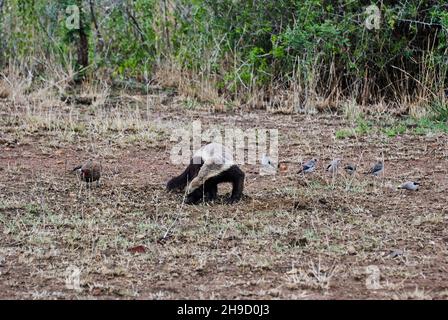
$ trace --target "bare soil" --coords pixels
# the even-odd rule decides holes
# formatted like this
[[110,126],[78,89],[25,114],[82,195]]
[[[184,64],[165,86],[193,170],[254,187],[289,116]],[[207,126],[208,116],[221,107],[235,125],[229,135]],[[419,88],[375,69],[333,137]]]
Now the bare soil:
[[[115,119],[103,131],[100,117],[85,106],[76,106],[76,118],[69,107],[57,108],[57,117],[0,101],[0,298],[39,299],[223,299],[446,299],[448,295],[448,154],[446,133],[421,136],[406,134],[393,138],[377,133],[346,139],[335,139],[335,131],[351,124],[336,115],[289,115],[271,114],[260,111],[217,113],[210,110],[188,110],[181,107],[161,105],[131,118],[114,118],[121,106],[113,106],[108,117]],[[204,127],[279,128],[279,159],[289,161],[288,170],[273,176],[260,176],[258,165],[245,165],[241,167],[246,173],[245,198],[236,205],[223,204],[230,190],[229,186],[219,187],[220,198],[217,202],[192,206],[182,205],[182,194],[166,193],[165,185],[169,178],[180,173],[184,167],[171,164],[169,154],[174,143],[169,138],[173,128],[187,125],[198,118]],[[86,188],[69,170],[92,156],[100,160],[103,167],[103,177],[99,187]],[[351,178],[342,171],[334,180],[324,172],[325,165],[338,155],[348,162],[358,163],[358,174]],[[297,174],[298,159],[319,158],[319,166],[315,173],[303,176]],[[386,169],[383,177],[376,178],[363,175],[379,156],[384,156]],[[75,290],[66,285],[66,279],[73,267],[80,269],[80,289]],[[407,180],[420,180],[422,185],[418,192],[398,191],[397,185]],[[369,281],[376,282],[377,287],[368,286]]]

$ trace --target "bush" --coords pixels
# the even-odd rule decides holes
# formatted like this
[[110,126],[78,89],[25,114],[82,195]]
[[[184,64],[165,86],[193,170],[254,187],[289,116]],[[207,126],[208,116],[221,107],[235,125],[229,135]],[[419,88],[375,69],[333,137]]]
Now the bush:
[[[445,1],[377,1],[381,15],[380,29],[368,30],[364,24],[367,17],[365,9],[371,1],[264,0],[260,1],[226,0],[170,0],[102,1],[101,6],[88,0],[38,1],[8,0],[8,5],[0,9],[0,69],[18,60],[35,73],[45,72],[46,61],[53,61],[68,68],[68,64],[79,63],[69,57],[79,55],[80,35],[78,31],[65,28],[65,8],[69,3],[81,6],[81,18],[88,41],[89,71],[92,77],[101,69],[112,78],[119,76],[124,78],[149,81],[154,75],[153,71],[167,66],[191,77],[188,81],[212,81],[215,89],[222,95],[247,100],[253,92],[264,91],[268,100],[283,90],[294,90],[301,101],[307,101],[316,96],[331,100],[342,98],[354,99],[359,103],[372,103],[380,100],[396,102],[402,98],[429,99],[430,92],[438,94],[447,87],[448,57],[448,8]],[[446,118],[446,107],[434,106],[437,115]],[[71,67],[78,70],[80,65]]]
[[434,120],[444,122],[448,122],[448,105],[447,103],[442,101],[436,100],[431,103],[430,107],[432,114]]

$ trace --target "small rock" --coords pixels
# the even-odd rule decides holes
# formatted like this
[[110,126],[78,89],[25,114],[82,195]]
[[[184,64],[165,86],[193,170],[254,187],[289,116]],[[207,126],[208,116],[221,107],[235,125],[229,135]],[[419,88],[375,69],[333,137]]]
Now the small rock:
[[273,289],[269,290],[269,295],[273,297],[278,297],[280,295],[280,291],[277,289]]
[[351,246],[351,245],[347,247],[347,253],[350,255],[356,255],[357,253],[356,248],[355,250],[354,246]]

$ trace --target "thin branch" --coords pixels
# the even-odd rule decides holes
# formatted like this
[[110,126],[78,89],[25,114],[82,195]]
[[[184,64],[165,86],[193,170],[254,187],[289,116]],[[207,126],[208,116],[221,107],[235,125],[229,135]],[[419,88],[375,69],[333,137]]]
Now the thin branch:
[[398,21],[407,22],[411,24],[418,24],[429,27],[438,27],[443,29],[446,31],[448,31],[448,30],[444,25],[437,23],[429,22],[431,23],[421,21],[406,19],[398,19]]
[[97,36],[100,40],[101,41],[103,39],[98,25],[96,17],[94,8],[94,4],[93,0],[89,0],[90,12],[92,21],[94,25],[97,35]]
[[129,17],[130,18],[132,23],[137,30],[140,35],[141,39],[141,40],[144,44],[146,42],[146,38],[144,33],[142,29],[140,27],[137,20],[136,19],[134,15],[133,16],[129,9],[129,8],[126,7],[126,12]]
[[167,4],[166,0],[164,0],[163,3],[164,21],[164,29],[166,44],[167,48],[170,49],[170,36],[168,26],[168,21]]
[[185,199],[187,195],[188,188],[186,188],[184,192],[183,199],[179,210],[176,215],[175,219],[172,223],[167,229],[163,236],[158,240],[161,241],[165,240],[168,236],[170,232],[177,222],[181,213],[185,203]]

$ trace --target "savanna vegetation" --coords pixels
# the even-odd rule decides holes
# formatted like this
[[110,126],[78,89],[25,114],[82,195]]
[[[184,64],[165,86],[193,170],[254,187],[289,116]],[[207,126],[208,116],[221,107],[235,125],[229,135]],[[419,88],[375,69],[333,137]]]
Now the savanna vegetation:
[[[274,110],[297,112],[312,109],[337,109],[342,101],[354,101],[361,105],[384,103],[391,107],[413,113],[415,105],[434,110],[437,118],[446,119],[447,58],[448,8],[445,1],[387,1],[375,2],[355,0],[327,1],[265,0],[259,1],[209,0],[119,0],[85,1],[79,0],[43,1],[1,0],[0,5],[0,67],[4,75],[17,73],[37,86],[50,86],[63,92],[70,88],[71,81],[103,81],[110,84],[144,85],[157,83],[163,86],[176,88],[183,94],[201,102],[243,105]],[[381,14],[376,26],[374,14]],[[378,12],[368,6],[377,4]],[[79,11],[79,22],[75,17]]]
[[[448,91],[448,3],[435,0],[379,1],[345,0],[0,0],[0,298],[43,299],[388,299],[447,299],[448,295]],[[193,120],[199,120],[204,131],[278,129],[279,166],[269,164],[276,174],[263,176],[263,161],[240,165],[245,174],[243,198],[231,205],[225,203],[231,187],[222,183],[216,200],[187,206],[183,193],[168,193],[165,183],[186,168],[170,161],[174,129],[190,129]],[[101,178],[91,185],[80,180],[85,162],[101,169]],[[305,174],[303,164],[313,158],[313,169]],[[403,182],[411,182],[416,189],[402,189]],[[326,170],[336,161],[334,172]]]

